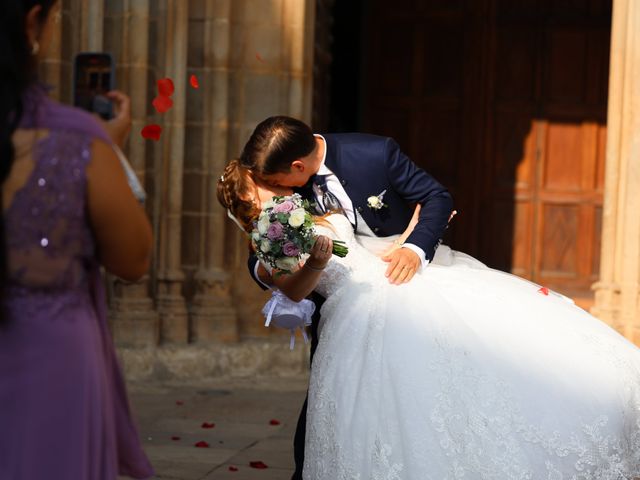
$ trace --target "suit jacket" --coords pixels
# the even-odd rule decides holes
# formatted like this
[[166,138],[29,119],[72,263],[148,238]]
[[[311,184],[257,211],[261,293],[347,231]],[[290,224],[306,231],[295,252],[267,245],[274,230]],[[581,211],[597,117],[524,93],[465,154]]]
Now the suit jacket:
[[[358,133],[347,134],[323,134],[327,145],[325,164],[337,177],[353,203],[354,211],[358,211],[371,229],[379,237],[403,233],[413,214],[413,206],[418,204],[422,205],[418,224],[405,242],[419,246],[425,253],[427,259],[432,260],[453,208],[453,202],[448,190],[426,172],[413,163],[400,149],[398,145],[392,138]],[[371,209],[367,203],[368,197],[378,194],[385,190],[384,202],[387,206],[378,210]],[[252,277],[262,287],[254,274],[256,257],[251,255],[248,264]]]

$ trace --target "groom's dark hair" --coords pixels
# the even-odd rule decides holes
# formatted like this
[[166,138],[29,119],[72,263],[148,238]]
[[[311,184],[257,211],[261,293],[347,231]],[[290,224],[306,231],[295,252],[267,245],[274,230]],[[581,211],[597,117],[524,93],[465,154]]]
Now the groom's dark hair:
[[245,146],[240,157],[240,164],[244,167],[251,170],[259,175],[267,175],[289,172],[293,161],[311,154],[316,146],[316,140],[310,127],[302,121],[286,116],[272,116],[258,124]]

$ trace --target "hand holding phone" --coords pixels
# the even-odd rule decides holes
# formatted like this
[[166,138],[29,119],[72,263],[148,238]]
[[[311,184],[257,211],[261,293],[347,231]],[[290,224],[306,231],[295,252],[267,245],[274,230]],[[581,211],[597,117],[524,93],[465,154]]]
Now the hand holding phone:
[[113,90],[115,86],[114,65],[111,55],[104,52],[84,52],[76,55],[74,62],[74,80],[73,85],[74,105],[96,114],[106,120],[113,118],[113,109],[107,93]]
[[106,94],[107,99],[113,107],[114,115],[112,119],[102,122],[114,143],[123,148],[126,140],[130,132],[131,126],[131,115],[130,98],[121,91],[113,90]]

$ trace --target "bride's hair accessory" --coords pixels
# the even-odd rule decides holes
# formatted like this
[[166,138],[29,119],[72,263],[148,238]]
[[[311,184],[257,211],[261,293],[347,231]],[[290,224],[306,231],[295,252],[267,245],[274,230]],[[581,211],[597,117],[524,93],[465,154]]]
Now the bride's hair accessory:
[[238,219],[233,215],[229,209],[227,209],[227,217],[233,221],[242,232],[246,234],[247,233],[242,225]]
[[252,178],[250,171],[240,166],[238,160],[232,160],[225,168],[223,172],[217,181],[217,198],[219,202],[225,209],[229,211],[228,216],[245,232],[250,232],[252,228],[253,223],[257,218],[260,211],[259,207],[255,204],[256,192],[256,185]]
[[379,210],[383,208],[388,207],[388,205],[384,203],[383,198],[387,191],[386,189],[377,195],[372,195],[367,198],[367,205],[373,210]]

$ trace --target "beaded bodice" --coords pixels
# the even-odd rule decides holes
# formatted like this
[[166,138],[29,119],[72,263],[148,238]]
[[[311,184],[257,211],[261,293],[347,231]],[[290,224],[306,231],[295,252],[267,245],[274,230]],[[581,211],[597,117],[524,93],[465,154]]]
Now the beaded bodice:
[[86,290],[87,273],[93,262],[95,244],[87,217],[85,169],[91,157],[91,146],[92,138],[79,132],[64,130],[51,130],[47,136],[36,144],[32,152],[33,168],[26,182],[16,193],[5,211],[9,268],[8,288],[13,295],[8,295],[9,300],[22,294],[35,293],[50,295],[56,291],[68,293],[79,288]]

